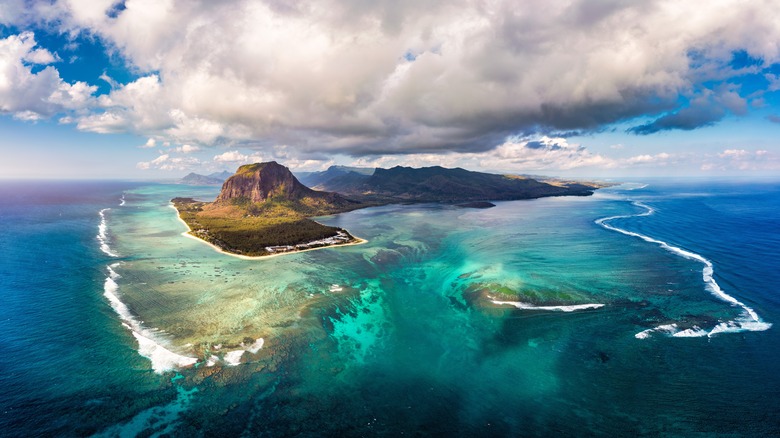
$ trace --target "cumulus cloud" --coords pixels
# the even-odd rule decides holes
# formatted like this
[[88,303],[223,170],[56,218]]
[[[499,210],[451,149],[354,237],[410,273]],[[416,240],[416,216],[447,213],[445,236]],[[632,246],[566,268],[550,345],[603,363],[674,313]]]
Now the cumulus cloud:
[[398,165],[416,167],[438,165],[449,167],[480,168],[511,173],[521,171],[568,170],[585,168],[608,169],[620,166],[625,163],[589,151],[579,144],[571,144],[566,139],[543,136],[538,138],[525,138],[513,137],[492,150],[482,152],[441,154],[431,153],[421,153],[402,155],[386,155],[374,157],[364,157],[354,160],[351,165],[363,167],[390,167]]
[[176,171],[189,170],[196,166],[202,164],[197,158],[191,157],[179,157],[168,154],[163,154],[152,160],[147,162],[138,162],[136,165],[137,168],[143,170],[156,169],[168,171]]
[[645,154],[639,155],[627,158],[624,162],[631,165],[636,164],[654,164],[656,165],[661,164],[663,165],[668,163],[668,161],[672,156],[667,153],[663,152],[655,155]]
[[18,35],[12,35],[0,40],[0,113],[11,114],[20,120],[36,120],[49,117],[59,112],[82,109],[88,107],[94,99],[92,95],[98,89],[83,82],[68,84],[61,79],[57,70],[49,65],[59,59],[46,49],[38,47],[33,32],[24,32]]
[[200,148],[196,146],[186,144],[176,148],[175,147],[175,151],[178,152],[186,154],[192,153],[200,150]]
[[[283,2],[180,0],[125,0],[78,1],[9,1],[0,11],[0,22],[44,22],[66,33],[94,35],[123,57],[140,78],[124,85],[111,82],[112,90],[95,101],[90,112],[70,116],[79,129],[98,132],[132,132],[180,144],[254,148],[268,154],[273,145],[284,144],[300,153],[335,152],[356,156],[453,152],[479,154],[499,148],[509,161],[553,162],[568,153],[571,163],[591,163],[607,158],[581,151],[534,143],[509,146],[506,138],[563,130],[595,130],[648,113],[655,119],[630,131],[639,134],[712,125],[729,114],[743,114],[748,108],[739,88],[720,88],[709,82],[738,73],[728,65],[735,51],[743,51],[767,66],[780,60],[779,47],[766,41],[780,41],[780,10],[770,1],[744,2],[725,0],[701,6],[693,2],[650,0],[641,2],[529,0],[520,5],[510,0],[427,0],[418,2],[310,0]],[[60,109],[80,106],[78,96],[88,99],[90,88],[61,90],[56,70],[43,70],[33,75],[24,62],[52,62],[56,55],[29,48],[15,60],[46,87],[45,102]],[[29,118],[27,111],[48,115],[54,110],[20,106],[4,110]],[[767,73],[767,82],[776,85],[776,77]]]
[[707,160],[701,165],[701,170],[708,171],[780,171],[780,155],[774,152],[762,149],[753,150],[739,149],[726,149]]
[[213,161],[221,163],[247,163],[262,162],[263,158],[258,154],[247,155],[240,152],[236,150],[232,151],[228,151],[213,157]]

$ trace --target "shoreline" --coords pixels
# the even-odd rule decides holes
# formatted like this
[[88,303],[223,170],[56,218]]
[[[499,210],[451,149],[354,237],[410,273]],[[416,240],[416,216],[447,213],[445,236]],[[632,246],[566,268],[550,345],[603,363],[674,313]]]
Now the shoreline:
[[298,250],[287,251],[278,253],[259,256],[250,256],[232,253],[225,250],[212,243],[191,234],[191,229],[189,226],[180,216],[179,210],[171,203],[169,203],[169,207],[175,210],[177,219],[186,226],[187,230],[180,235],[193,239],[209,246],[217,252],[244,260],[259,260],[281,256],[291,254],[302,253],[304,252],[337,247],[359,245],[369,242],[366,240],[355,236],[351,236],[357,241],[335,245],[326,245],[313,248]]

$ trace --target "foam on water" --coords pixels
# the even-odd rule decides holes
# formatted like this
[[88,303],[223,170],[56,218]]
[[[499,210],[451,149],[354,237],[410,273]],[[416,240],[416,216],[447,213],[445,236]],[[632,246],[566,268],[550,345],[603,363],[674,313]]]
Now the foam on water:
[[[243,357],[246,352],[253,354],[255,354],[261,350],[264,344],[264,338],[258,338],[252,344],[241,343],[241,349],[226,352],[223,357],[222,362],[230,366],[235,366],[240,365]],[[217,356],[211,355],[208,359],[206,365],[211,366],[215,365],[219,359]]]
[[241,346],[247,351],[253,354],[256,354],[263,347],[264,343],[264,339],[263,338],[259,338],[255,340],[255,342],[249,345],[246,345],[242,343]]
[[228,352],[224,355],[224,362],[231,366],[235,366],[240,364],[242,357],[246,350],[236,350]]
[[119,206],[124,206],[126,202],[125,199],[125,194],[123,193],[120,199],[120,203]]
[[138,353],[151,360],[153,370],[158,373],[194,365],[198,359],[175,353],[164,347],[157,331],[153,329],[146,328],[132,313],[125,303],[120,300],[118,296],[119,287],[116,281],[121,276],[114,270],[120,263],[115,263],[107,267],[109,274],[104,283],[104,295],[114,310],[119,315],[124,327],[129,329],[139,345]]
[[167,349],[153,340],[146,337],[133,330],[132,333],[139,345],[139,354],[150,359],[152,363],[153,370],[158,373],[162,373],[168,371],[186,367],[193,365],[197,362],[197,358],[182,356]]
[[720,333],[733,333],[745,331],[766,331],[773,325],[763,321],[754,310],[729,294],[725,293],[714,278],[714,266],[711,261],[698,254],[645,235],[619,228],[609,224],[608,222],[617,219],[648,216],[656,212],[653,208],[640,202],[633,202],[632,204],[646,210],[641,213],[630,215],[620,215],[597,219],[595,223],[609,230],[630,236],[639,238],[647,242],[655,244],[668,251],[683,258],[696,261],[703,264],[702,275],[706,290],[721,300],[734,306],[741,307],[743,311],[743,316],[734,320],[720,323],[708,332],[698,327],[681,331],[677,329],[676,324],[664,325],[637,333],[635,337],[639,339],[645,339],[653,333],[658,332],[677,337],[710,336]]
[[595,304],[597,303],[589,304],[572,305],[552,306],[537,306],[527,303],[512,301],[503,301],[491,300],[492,303],[499,305],[510,305],[519,309],[528,310],[556,311],[569,312],[580,310],[595,309],[603,307],[605,304]]
[[112,257],[120,257],[112,250],[108,244],[108,233],[107,235],[108,228],[106,214],[106,212],[110,210],[110,208],[105,208],[99,211],[99,213],[101,220],[98,227],[98,235],[96,236],[100,244],[100,249],[106,254]]
[[672,336],[677,337],[701,337],[708,336],[709,332],[697,326],[690,327],[692,328],[679,331],[673,334]]

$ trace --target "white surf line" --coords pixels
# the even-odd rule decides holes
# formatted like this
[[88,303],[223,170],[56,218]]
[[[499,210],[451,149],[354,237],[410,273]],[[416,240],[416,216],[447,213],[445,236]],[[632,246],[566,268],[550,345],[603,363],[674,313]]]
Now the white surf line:
[[152,367],[155,372],[160,374],[164,372],[193,365],[197,362],[197,358],[180,355],[169,350],[162,345],[156,330],[147,328],[135,317],[125,303],[121,301],[118,295],[119,287],[115,280],[121,277],[114,269],[120,264],[115,262],[107,267],[109,274],[104,281],[104,294],[113,309],[119,316],[123,325],[130,331],[138,343],[138,353],[152,361]]
[[[163,345],[167,342],[161,338],[159,330],[145,327],[142,322],[135,317],[125,303],[120,300],[118,292],[119,288],[116,280],[122,277],[113,269],[121,264],[117,262],[107,266],[109,274],[104,283],[104,294],[114,311],[119,315],[123,326],[129,330],[138,343],[138,353],[150,360],[155,373],[161,374],[165,372],[187,368],[194,365],[198,362],[198,358],[175,353]],[[252,344],[240,343],[242,349],[226,352],[221,360],[218,356],[212,355],[207,359],[206,366],[213,366],[220,361],[230,366],[241,365],[244,353],[257,354],[262,348],[264,344],[264,338],[256,338]]]
[[124,206],[126,202],[125,199],[125,194],[123,193],[120,199],[120,203],[119,206]]
[[527,303],[512,301],[505,301],[491,300],[492,303],[498,305],[510,305],[519,309],[528,310],[558,311],[567,312],[571,312],[579,310],[596,309],[605,306],[604,304],[588,304],[572,305],[550,306],[537,306]]
[[99,211],[99,215],[101,219],[100,223],[98,227],[98,235],[96,236],[100,244],[100,249],[106,254],[112,257],[119,257],[119,255],[112,250],[108,244],[107,226],[106,212],[112,209],[108,208],[105,208]]
[[670,252],[686,259],[697,261],[703,264],[702,275],[706,290],[718,298],[734,306],[741,307],[746,317],[738,320],[723,322],[715,326],[709,333],[698,327],[681,331],[678,330],[676,324],[665,325],[639,332],[634,336],[640,339],[648,338],[652,332],[666,333],[676,337],[710,336],[719,333],[750,331],[763,331],[768,329],[773,325],[763,321],[754,310],[732,296],[725,293],[713,277],[714,267],[712,262],[699,254],[674,246],[666,242],[638,233],[619,228],[606,223],[612,220],[625,218],[649,216],[655,212],[653,208],[637,201],[631,204],[645,209],[645,212],[631,215],[620,215],[597,219],[595,223],[609,230],[630,236],[639,238],[647,242],[656,244]]

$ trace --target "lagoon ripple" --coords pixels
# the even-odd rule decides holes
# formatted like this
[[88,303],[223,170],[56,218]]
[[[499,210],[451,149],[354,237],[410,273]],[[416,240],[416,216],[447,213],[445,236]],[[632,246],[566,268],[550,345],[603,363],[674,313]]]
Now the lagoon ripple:
[[[513,435],[667,433],[682,435],[694,432],[771,434],[775,426],[761,420],[780,414],[775,373],[780,341],[770,325],[780,317],[780,302],[767,292],[780,279],[772,268],[780,243],[772,232],[780,222],[780,189],[775,185],[666,185],[652,183],[601,190],[593,197],[497,202],[495,209],[475,210],[432,204],[376,207],[317,219],[367,238],[368,244],[287,255],[263,260],[243,260],[221,254],[181,234],[185,229],[167,202],[182,186],[116,184],[80,197],[84,187],[73,187],[68,205],[50,203],[45,197],[11,198],[4,186],[5,282],[4,330],[14,349],[47,357],[28,367],[4,357],[4,384],[19,390],[3,402],[16,413],[1,424],[10,434],[164,432],[185,436],[196,431],[233,435],[242,433],[363,435],[412,433]],[[54,249],[60,258],[55,267],[26,283],[34,259],[45,262]],[[738,331],[749,308],[765,331]],[[30,385],[61,378],[60,390],[42,394]],[[25,311],[39,299],[65,311],[54,313]],[[205,199],[214,196],[215,188],[189,188],[188,196]],[[728,393],[730,410],[722,413],[713,402]],[[30,287],[45,279],[48,289],[41,297],[27,292],[43,286]],[[663,249],[659,242],[697,256],[702,260]],[[39,407],[62,405],[57,416]],[[699,332],[711,337],[674,339]],[[62,280],[76,270],[85,278]],[[656,211],[643,216],[643,204]],[[67,399],[78,408],[64,408]]]

